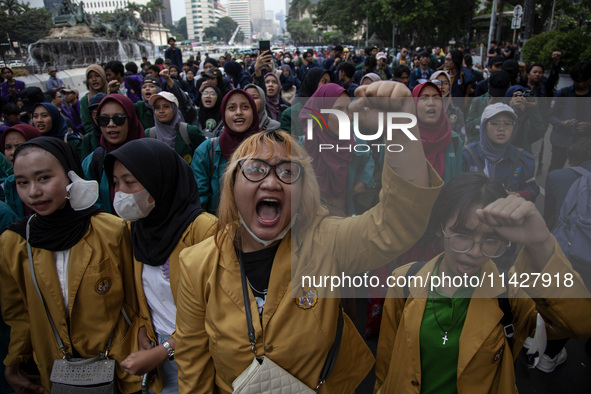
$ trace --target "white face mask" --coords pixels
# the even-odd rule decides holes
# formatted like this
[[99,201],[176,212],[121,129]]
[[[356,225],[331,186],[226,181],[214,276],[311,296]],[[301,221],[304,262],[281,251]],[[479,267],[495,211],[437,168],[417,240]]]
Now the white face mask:
[[147,217],[155,206],[155,201],[148,202],[150,195],[148,191],[145,189],[136,193],[130,194],[122,192],[116,192],[113,201],[113,205],[117,215],[126,220],[131,221],[135,221]]
[[283,239],[289,230],[291,229],[295,222],[297,217],[297,212],[293,217],[287,227],[283,230],[274,238],[270,240],[263,240],[256,236],[253,231],[249,228],[239,213],[239,217],[242,225],[246,229],[249,234],[256,242],[261,244],[265,247],[269,246],[275,241]]
[[79,211],[84,210],[92,206],[97,201],[99,194],[99,187],[97,182],[93,180],[92,181],[88,181],[81,178],[73,171],[69,171],[68,175],[72,183],[66,186],[66,190],[68,193],[67,199],[69,199],[70,205],[75,211]]
[[284,63],[289,63],[291,62],[291,58],[287,57],[284,58]]

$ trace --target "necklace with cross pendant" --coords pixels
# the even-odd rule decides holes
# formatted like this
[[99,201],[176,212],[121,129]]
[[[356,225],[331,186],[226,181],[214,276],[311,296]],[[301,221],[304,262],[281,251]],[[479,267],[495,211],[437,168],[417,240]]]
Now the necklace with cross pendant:
[[446,334],[442,337],[443,341],[443,345],[445,345],[448,340],[447,334],[453,330],[461,319],[463,314],[467,310],[469,303],[467,303],[463,311],[453,324],[451,328],[447,331],[444,330],[442,326],[439,322],[437,317],[436,310],[434,304],[434,297],[432,297],[431,300],[431,304],[436,323],[442,331]]

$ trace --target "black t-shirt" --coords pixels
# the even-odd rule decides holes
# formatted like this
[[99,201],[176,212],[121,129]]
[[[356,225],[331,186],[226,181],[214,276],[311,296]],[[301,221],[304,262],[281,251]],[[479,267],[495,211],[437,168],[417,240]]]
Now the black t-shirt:
[[254,295],[257,302],[259,314],[262,317],[263,310],[265,305],[268,287],[273,261],[279,246],[279,242],[277,245],[272,247],[253,252],[246,253],[242,252],[242,259],[248,283],[253,292]]

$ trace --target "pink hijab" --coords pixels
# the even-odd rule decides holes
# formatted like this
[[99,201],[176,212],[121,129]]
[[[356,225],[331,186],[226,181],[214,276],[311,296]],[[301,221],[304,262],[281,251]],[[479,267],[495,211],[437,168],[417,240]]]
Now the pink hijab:
[[[332,108],[341,94],[346,92],[345,88],[333,83],[329,83],[320,87],[308,100],[300,112],[299,119],[304,130],[306,130],[308,119],[312,119],[313,129],[313,140],[305,139],[305,148],[313,160],[313,165],[319,184],[322,198],[335,198],[340,197],[347,192],[347,182],[349,165],[353,158],[353,153],[349,149],[329,150],[319,151],[319,144],[330,144],[341,147],[354,145],[355,141],[352,135],[349,141],[338,140],[338,136],[327,130],[327,125],[325,121],[327,114],[321,115],[319,110]],[[320,127],[314,118],[320,119]]]

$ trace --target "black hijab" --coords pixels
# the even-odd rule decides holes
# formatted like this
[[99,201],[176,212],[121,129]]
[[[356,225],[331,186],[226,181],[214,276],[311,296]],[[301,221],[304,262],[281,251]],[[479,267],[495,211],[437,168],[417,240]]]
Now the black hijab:
[[[30,241],[31,246],[52,251],[68,250],[78,243],[87,232],[92,216],[102,211],[100,208],[94,206],[82,211],[73,211],[68,200],[65,207],[45,216],[35,214],[30,224]],[[75,153],[69,145],[62,140],[54,137],[39,137],[28,141],[19,147],[14,154],[15,161],[20,152],[28,146],[36,146],[51,153],[63,166],[66,173],[71,170],[83,178],[84,176],[80,163],[77,159]],[[8,227],[9,229],[16,232],[26,239],[26,225],[28,216]]]
[[308,70],[301,84],[300,89],[298,93],[298,97],[307,98],[311,97],[315,92],[318,88],[318,84],[324,74],[331,74],[323,68],[319,67],[315,67]]
[[146,138],[128,142],[105,157],[104,166],[108,179],[112,182],[114,164],[116,160],[120,161],[151,195],[155,201],[155,207],[147,217],[131,223],[133,245],[135,258],[140,262],[153,266],[159,266],[164,265],[187,228],[203,210],[200,204],[197,184],[192,171],[188,164],[172,149],[164,143],[155,139]]
[[206,129],[206,123],[208,119],[214,119],[218,125],[221,120],[221,104],[223,99],[223,95],[219,88],[213,85],[210,85],[205,88],[212,88],[216,91],[217,96],[215,104],[212,108],[206,108],[203,104],[203,98],[202,94],[200,95],[199,116],[199,122],[202,130]]

